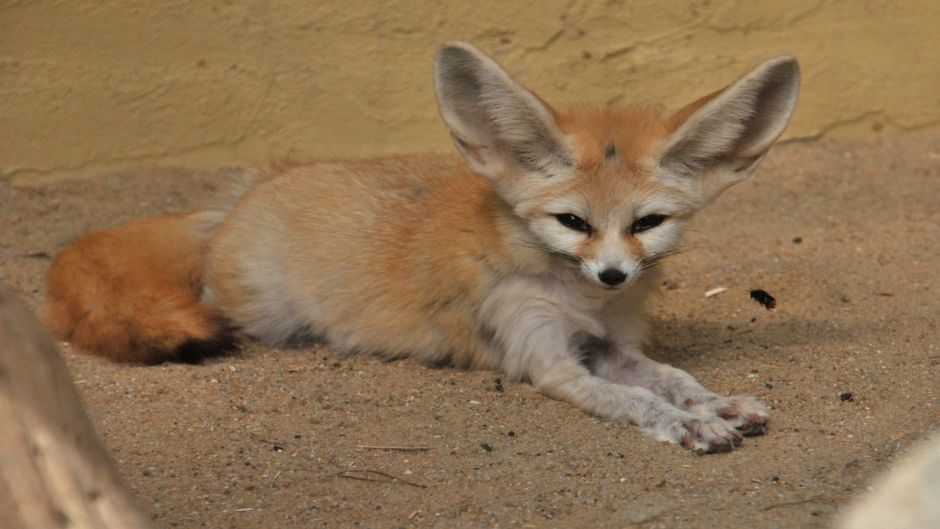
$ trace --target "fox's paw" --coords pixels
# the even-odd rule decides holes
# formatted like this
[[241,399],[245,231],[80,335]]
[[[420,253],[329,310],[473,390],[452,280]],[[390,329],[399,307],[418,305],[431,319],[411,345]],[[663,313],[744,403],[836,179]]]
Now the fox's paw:
[[729,452],[743,440],[742,435],[728,421],[713,415],[707,416],[683,413],[665,419],[658,424],[645,429],[658,440],[669,441],[700,453]]
[[751,436],[763,434],[766,430],[769,419],[769,412],[767,407],[751,396],[732,396],[728,397],[720,396],[708,401],[693,405],[690,409],[693,413],[708,415],[715,415],[724,419],[745,436]]

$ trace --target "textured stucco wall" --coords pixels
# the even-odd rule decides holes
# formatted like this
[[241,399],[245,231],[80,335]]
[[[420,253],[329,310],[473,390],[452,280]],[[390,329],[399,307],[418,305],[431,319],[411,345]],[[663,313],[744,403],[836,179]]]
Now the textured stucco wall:
[[154,163],[205,165],[253,163],[283,155],[349,157],[449,148],[449,141],[438,122],[431,87],[431,61],[438,42],[466,39],[492,54],[528,85],[555,104],[658,102],[672,108],[726,83],[764,58],[787,52],[799,56],[804,68],[804,92],[788,138],[811,138],[823,135],[864,136],[911,130],[940,131],[940,3],[935,0],[877,1],[848,0],[794,1],[703,0],[686,3],[656,0],[422,1],[199,0],[181,1],[0,0],[0,177],[23,182],[91,172],[115,166]]

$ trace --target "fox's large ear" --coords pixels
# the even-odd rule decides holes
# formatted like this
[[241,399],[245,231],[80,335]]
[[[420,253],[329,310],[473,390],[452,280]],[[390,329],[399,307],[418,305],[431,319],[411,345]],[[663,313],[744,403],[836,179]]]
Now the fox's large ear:
[[535,95],[509,76],[498,64],[466,43],[447,43],[437,53],[434,73],[436,93],[440,112],[458,148],[475,171],[494,180],[501,187],[516,183],[502,181],[526,174],[549,178],[563,174],[573,163],[571,154],[565,146],[565,140],[554,119],[552,110]]
[[685,185],[694,185],[700,189],[704,201],[710,201],[729,186],[746,178],[761,161],[772,144],[786,128],[797,102],[800,83],[799,64],[793,57],[783,56],[765,62],[738,81],[725,89],[700,99],[677,112],[670,120],[674,131],[667,141],[659,162],[667,178],[675,178]]

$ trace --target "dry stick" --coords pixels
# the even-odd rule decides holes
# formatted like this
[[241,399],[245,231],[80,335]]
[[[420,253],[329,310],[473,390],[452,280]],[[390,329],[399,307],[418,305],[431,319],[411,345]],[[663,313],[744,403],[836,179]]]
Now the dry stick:
[[[427,488],[427,486],[425,485],[409,481],[404,479],[381,471],[369,469],[355,469],[351,470],[346,470],[333,475],[336,477],[363,481],[380,482],[388,483],[396,481],[418,488]],[[380,479],[373,479],[363,476],[349,475],[353,472],[359,472],[369,474],[374,474],[388,479],[384,480]]]
[[142,529],[152,527],[149,521],[134,505],[82,408],[70,375],[50,338],[28,308],[6,288],[0,285],[0,447],[0,527],[7,529],[47,528],[52,529]]
[[806,498],[790,501],[772,504],[763,507],[759,509],[762,512],[771,510],[780,507],[797,505],[819,501],[839,501],[839,497],[832,496],[825,494],[821,494]]
[[368,445],[358,445],[356,449],[377,450],[385,450],[408,451],[425,451],[430,449],[430,447],[420,446],[390,446]]

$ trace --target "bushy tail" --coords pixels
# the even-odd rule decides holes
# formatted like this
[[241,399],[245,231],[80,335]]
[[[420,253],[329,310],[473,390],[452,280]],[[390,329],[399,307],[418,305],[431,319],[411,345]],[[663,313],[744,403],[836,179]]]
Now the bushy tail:
[[48,273],[46,322],[51,331],[82,349],[118,361],[152,364],[170,360],[194,362],[206,356],[228,352],[236,345],[223,318],[198,302],[202,286],[203,264],[209,237],[225,213],[212,211],[183,215],[173,215],[141,219],[117,228],[91,233],[72,243],[55,258]]

